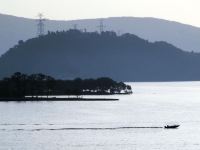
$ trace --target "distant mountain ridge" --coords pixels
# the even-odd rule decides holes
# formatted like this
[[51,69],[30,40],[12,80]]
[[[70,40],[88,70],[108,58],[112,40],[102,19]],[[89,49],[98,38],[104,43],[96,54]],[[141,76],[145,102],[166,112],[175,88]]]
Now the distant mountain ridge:
[[[106,26],[105,30],[118,32],[116,33],[120,34],[127,33],[131,33],[136,35],[144,39],[148,40],[152,42],[159,41],[165,41],[174,45],[177,47],[182,49],[186,51],[191,51],[200,52],[200,28],[175,22],[160,19],[150,18],[121,17],[114,17],[112,18],[105,18],[104,23]],[[1,24],[0,33],[0,55],[5,52],[10,48],[14,46],[20,40],[26,40],[30,38],[36,37],[37,27],[37,23],[35,20],[0,14],[0,20]],[[46,20],[45,25],[46,23],[46,30],[53,31],[58,31],[67,30],[73,27],[74,24],[77,24],[78,29],[86,29],[90,32],[96,31],[98,30],[97,26],[99,25],[99,19],[82,19],[84,20],[62,21]]]
[[77,77],[88,78],[109,77],[119,81],[183,81],[200,80],[200,72],[199,68],[200,64],[200,53],[185,52],[166,42],[158,42],[152,43],[142,39],[135,35],[131,34],[124,34],[119,36],[114,32],[103,32],[100,34],[96,32],[84,32],[77,30],[68,30],[70,31],[54,32],[49,32],[47,35],[31,39],[25,42],[19,40],[19,44],[12,48],[0,58],[0,78],[9,76],[15,72],[20,72],[28,74],[39,73],[43,73],[61,79],[72,79]]

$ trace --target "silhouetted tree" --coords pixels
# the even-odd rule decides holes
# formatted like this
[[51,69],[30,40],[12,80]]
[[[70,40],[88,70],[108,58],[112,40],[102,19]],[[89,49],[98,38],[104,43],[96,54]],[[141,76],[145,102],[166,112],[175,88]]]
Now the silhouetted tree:
[[16,98],[21,98],[25,96],[29,96],[36,97],[40,96],[59,95],[75,95],[78,97],[82,96],[80,95],[93,94],[100,94],[98,95],[107,94],[119,94],[123,92],[124,90],[126,95],[131,93],[131,87],[121,82],[116,82],[109,78],[108,78],[88,79],[82,80],[81,78],[77,78],[73,80],[57,80],[50,76],[47,76],[43,74],[35,74],[29,75],[23,74],[19,72],[15,72],[10,78],[4,78],[4,79],[0,81],[0,97],[3,98],[9,97]]

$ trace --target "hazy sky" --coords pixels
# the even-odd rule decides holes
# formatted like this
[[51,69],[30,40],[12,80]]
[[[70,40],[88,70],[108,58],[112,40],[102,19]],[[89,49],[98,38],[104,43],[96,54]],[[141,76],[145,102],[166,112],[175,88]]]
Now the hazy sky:
[[45,14],[46,18],[52,19],[63,20],[81,19],[90,18],[99,18],[117,16],[123,16],[146,17],[153,17],[166,19],[180,22],[193,25],[200,27],[200,0],[0,0],[0,13],[8,14],[32,18],[36,18],[39,11]]

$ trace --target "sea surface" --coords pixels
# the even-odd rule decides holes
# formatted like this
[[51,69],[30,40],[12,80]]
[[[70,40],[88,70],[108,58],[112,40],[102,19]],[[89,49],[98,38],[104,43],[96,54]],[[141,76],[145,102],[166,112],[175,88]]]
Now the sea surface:
[[[150,83],[127,83],[132,85],[133,91],[133,95],[102,96],[112,98],[119,98],[121,101],[99,102],[19,102],[0,102],[0,150],[196,150],[200,149],[200,82],[166,82],[157,83],[154,82]],[[131,128],[134,127],[162,127],[167,124],[175,124],[173,123],[182,125],[177,129],[149,128]],[[90,97],[98,97],[96,96],[87,96]]]

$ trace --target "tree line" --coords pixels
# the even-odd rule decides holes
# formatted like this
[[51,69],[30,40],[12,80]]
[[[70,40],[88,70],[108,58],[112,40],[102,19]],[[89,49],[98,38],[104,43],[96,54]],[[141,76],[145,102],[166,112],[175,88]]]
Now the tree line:
[[0,98],[23,98],[26,96],[38,97],[39,96],[61,95],[102,95],[123,94],[131,94],[132,92],[131,86],[127,85],[122,82],[117,82],[105,77],[96,79],[85,79],[77,78],[73,80],[64,80],[54,79],[53,77],[42,74],[33,74],[29,75],[20,73],[21,72],[16,72],[10,77],[5,78],[1,80],[0,81]]

